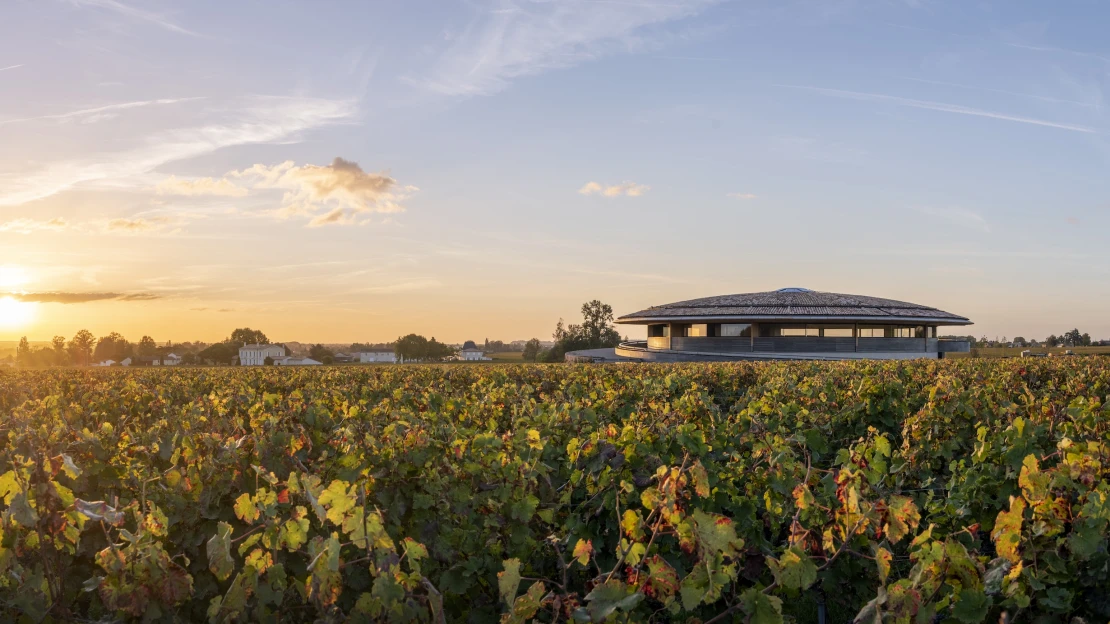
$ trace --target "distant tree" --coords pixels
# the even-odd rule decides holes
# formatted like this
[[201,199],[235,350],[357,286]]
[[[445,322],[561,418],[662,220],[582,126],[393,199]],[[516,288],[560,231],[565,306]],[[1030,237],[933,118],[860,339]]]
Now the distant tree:
[[227,342],[234,343],[237,347],[245,344],[271,344],[268,338],[261,330],[253,330],[249,328],[240,328],[233,331]]
[[116,332],[112,332],[107,336],[102,337],[98,340],[92,357],[97,361],[102,361],[110,359],[118,362],[130,356],[132,352],[132,345],[123,336]]
[[197,358],[204,362],[214,364],[231,364],[234,358],[238,356],[238,346],[229,342],[221,342],[210,346],[197,353]]
[[69,350],[75,362],[83,366],[88,366],[96,340],[92,333],[82,328],[69,343]]
[[[334,359],[334,354],[332,351],[321,344],[316,344],[311,346],[308,354],[310,358],[325,363],[331,363]],[[324,362],[326,358],[329,362]]]
[[398,339],[394,346],[394,351],[398,358],[404,361],[440,361],[454,355],[454,350],[448,345],[439,342],[433,337],[430,341],[421,335],[410,334]]
[[620,344],[620,335],[612,325],[613,317],[612,307],[597,300],[593,300],[582,305],[583,324],[566,326],[561,318],[557,324],[553,337],[556,343],[552,348],[543,352],[542,361],[562,361],[565,353],[577,350],[614,347]]
[[182,364],[191,366],[199,363],[198,357],[196,353],[190,352],[186,352],[182,357]]
[[28,367],[32,366],[32,351],[28,340],[26,336],[22,336],[17,346],[15,359],[17,366],[24,367]]
[[264,366],[272,366],[274,365],[274,361],[272,357],[267,355],[264,359]]
[[1027,346],[1027,342],[1025,338],[1018,336],[1013,339],[1013,343],[1014,347],[1023,347]]
[[1082,335],[1077,328],[1065,333],[1063,337],[1065,346],[1079,346],[1082,342]]
[[144,335],[139,341],[137,351],[139,356],[148,357],[153,356],[157,351],[157,344],[153,338],[148,335]]
[[525,344],[523,352],[523,359],[529,361],[536,361],[538,355],[542,348],[540,341],[536,338],[531,339]]
[[1079,344],[1082,346],[1092,346],[1092,339],[1088,333],[1083,333]]
[[1053,334],[1050,334],[1045,340],[1045,346],[1050,347],[1055,347],[1059,345],[1059,338]]

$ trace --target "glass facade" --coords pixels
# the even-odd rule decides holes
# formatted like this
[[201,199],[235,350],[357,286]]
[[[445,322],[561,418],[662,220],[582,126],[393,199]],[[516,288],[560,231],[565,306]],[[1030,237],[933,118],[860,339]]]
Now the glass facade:
[[669,325],[665,324],[648,325],[648,337],[669,337],[670,331]]
[[752,334],[752,324],[732,324],[724,323],[722,324],[711,324],[709,327],[709,335],[716,337],[750,337]]

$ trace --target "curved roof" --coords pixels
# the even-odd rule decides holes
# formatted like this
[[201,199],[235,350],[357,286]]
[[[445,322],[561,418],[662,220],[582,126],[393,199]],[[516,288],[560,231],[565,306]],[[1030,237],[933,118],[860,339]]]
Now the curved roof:
[[736,319],[801,321],[840,321],[919,322],[946,325],[968,325],[972,322],[967,318],[927,306],[876,297],[822,292],[793,287],[767,292],[726,295],[689,300],[656,306],[620,317],[618,323],[642,323],[654,321],[694,321]]

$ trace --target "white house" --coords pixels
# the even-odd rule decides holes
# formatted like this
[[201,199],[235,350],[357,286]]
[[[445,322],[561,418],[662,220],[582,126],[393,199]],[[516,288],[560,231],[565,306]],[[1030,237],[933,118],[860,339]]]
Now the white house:
[[132,358],[128,357],[118,363],[122,366],[127,367],[131,366],[132,362]]
[[239,359],[240,365],[247,366],[260,366],[265,365],[265,361],[267,357],[276,362],[277,358],[285,358],[287,355],[284,345],[264,344],[246,344],[239,348]]
[[115,365],[117,361],[110,359],[106,359],[106,360],[93,364],[93,366],[104,367],[109,367]]
[[395,352],[391,349],[386,349],[373,349],[369,351],[365,351],[357,353],[357,358],[360,363],[397,363],[397,358]]
[[463,348],[459,351],[458,356],[462,361],[491,361],[493,358],[486,357],[483,351],[477,347],[474,342],[469,340],[464,343]]
[[308,357],[302,357],[288,356],[286,357],[274,358],[274,365],[281,366],[296,366],[317,365],[321,365],[321,362]]
[[162,365],[167,366],[173,366],[180,365],[182,361],[182,357],[173,353],[171,353],[162,357]]

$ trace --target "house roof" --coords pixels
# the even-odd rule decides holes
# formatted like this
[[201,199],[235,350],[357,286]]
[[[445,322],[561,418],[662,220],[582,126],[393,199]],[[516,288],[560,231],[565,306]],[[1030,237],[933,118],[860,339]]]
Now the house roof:
[[240,347],[240,349],[247,349],[258,350],[268,348],[284,348],[284,346],[279,344],[247,344]]
[[786,288],[774,291],[716,296],[677,302],[656,306],[619,317],[618,323],[643,323],[655,321],[694,321],[738,319],[790,321],[794,320],[908,322],[922,322],[946,325],[968,325],[972,322],[964,317],[927,306],[888,299],[866,296],[813,291],[802,288]]

